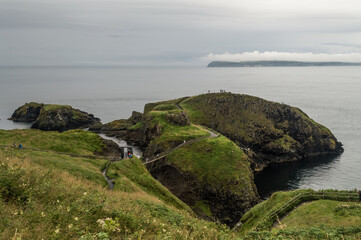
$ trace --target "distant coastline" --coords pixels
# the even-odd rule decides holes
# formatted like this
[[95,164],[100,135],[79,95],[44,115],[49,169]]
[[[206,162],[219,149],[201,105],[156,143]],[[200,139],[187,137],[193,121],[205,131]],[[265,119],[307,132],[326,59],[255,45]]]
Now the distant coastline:
[[213,61],[209,63],[207,67],[303,67],[316,66],[320,67],[327,66],[361,66],[361,63],[345,62],[312,62],[290,61],[277,61],[273,60],[271,61],[243,61],[239,62],[221,61]]

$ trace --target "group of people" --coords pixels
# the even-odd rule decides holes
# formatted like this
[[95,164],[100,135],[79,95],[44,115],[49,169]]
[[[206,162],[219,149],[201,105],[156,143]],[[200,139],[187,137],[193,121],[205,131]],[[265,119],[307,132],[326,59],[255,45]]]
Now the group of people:
[[23,149],[23,147],[21,143],[16,144],[16,142],[13,143],[13,148],[18,149]]
[[[222,89],[220,89],[221,94],[222,93],[226,93],[226,90]],[[210,89],[209,91],[208,89],[208,93],[211,93]]]
[[130,147],[129,147],[126,155],[125,156],[123,149],[121,152],[121,157],[123,160],[124,157],[128,158],[132,158],[133,156],[133,149]]

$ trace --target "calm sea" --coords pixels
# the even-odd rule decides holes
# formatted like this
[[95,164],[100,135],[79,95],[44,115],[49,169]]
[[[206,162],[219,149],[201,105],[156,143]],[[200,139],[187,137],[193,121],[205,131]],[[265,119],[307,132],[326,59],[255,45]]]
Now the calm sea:
[[341,156],[334,158],[319,158],[292,164],[272,166],[256,176],[256,184],[261,195],[265,196],[276,190],[304,188],[322,189],[329,188],[348,189],[361,188],[361,67],[314,67],[286,68],[278,67],[276,68],[0,68],[0,129],[27,128],[27,124],[15,124],[7,120],[15,109],[26,102],[34,101],[48,103],[67,104],[91,113],[100,118],[104,123],[121,118],[128,118],[133,110],[142,111],[145,103],[204,93],[208,91],[217,92],[221,89],[232,92],[252,95],[298,107],[305,111],[308,115],[316,121],[327,126],[344,145],[345,151]]

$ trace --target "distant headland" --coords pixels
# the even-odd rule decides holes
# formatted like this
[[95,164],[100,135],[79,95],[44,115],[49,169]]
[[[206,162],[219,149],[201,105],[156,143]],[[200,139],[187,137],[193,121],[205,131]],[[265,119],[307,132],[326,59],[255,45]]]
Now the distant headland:
[[213,61],[209,63],[207,67],[298,67],[319,66],[361,66],[361,63],[347,62],[312,62],[290,61],[280,61],[272,60],[270,61],[242,61],[238,62],[222,61]]

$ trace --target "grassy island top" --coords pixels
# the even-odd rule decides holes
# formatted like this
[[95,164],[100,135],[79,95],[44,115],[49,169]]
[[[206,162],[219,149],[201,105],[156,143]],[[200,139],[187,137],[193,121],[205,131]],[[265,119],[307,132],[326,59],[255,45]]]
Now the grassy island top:
[[[168,160],[182,169],[187,172],[191,172],[198,177],[200,181],[206,181],[211,184],[217,186],[226,185],[230,182],[243,182],[246,189],[252,185],[251,172],[247,158],[243,151],[227,138],[223,136],[210,138],[210,130],[202,126],[193,124],[186,126],[178,126],[170,123],[166,119],[166,114],[176,114],[184,111],[178,108],[176,104],[169,103],[156,105],[153,110],[149,111],[148,115],[151,119],[150,123],[154,125],[157,124],[161,126],[162,132],[160,136],[151,142],[151,144],[162,145],[165,149],[173,147],[175,143],[180,143],[191,140],[200,139],[191,144],[175,150],[170,153]],[[239,190],[241,188],[233,190]]]

